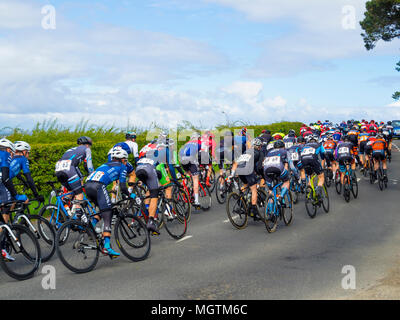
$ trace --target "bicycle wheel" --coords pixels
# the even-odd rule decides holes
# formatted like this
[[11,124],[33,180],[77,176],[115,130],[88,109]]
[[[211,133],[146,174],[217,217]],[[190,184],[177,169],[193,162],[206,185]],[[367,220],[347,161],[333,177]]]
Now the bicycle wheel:
[[331,180],[330,171],[332,170],[326,169],[324,170],[325,178],[326,186],[329,188],[331,185]]
[[165,228],[170,236],[175,239],[181,239],[186,234],[187,228],[187,221],[185,215],[180,213],[173,208],[169,201],[163,203],[162,217],[164,221]]
[[310,218],[315,218],[317,209],[316,205],[314,203],[314,193],[313,189],[309,186],[307,186],[306,191],[306,195],[305,202],[306,210]]
[[[55,241],[57,254],[64,266],[76,273],[84,273],[89,272],[94,269],[98,261],[100,249],[99,244],[99,240],[93,230],[88,225],[76,220],[69,220],[62,225],[57,232]],[[65,238],[65,242],[60,241]],[[68,236],[64,235],[68,232]]]
[[172,198],[173,200],[173,204],[174,210],[178,211],[180,214],[185,216],[188,223],[190,221],[191,213],[191,205],[190,201],[189,196],[185,190],[181,188],[178,188],[176,192],[173,192]]
[[293,206],[294,202],[292,196],[292,194],[290,190],[288,190],[286,194],[285,194],[283,198],[282,209],[281,213],[282,213],[283,220],[285,224],[287,226],[291,224],[293,217]]
[[226,209],[228,217],[233,226],[238,229],[244,229],[247,225],[248,220],[247,207],[243,198],[238,193],[234,192],[228,196],[228,197],[226,205]]
[[48,221],[44,218],[38,215],[30,215],[28,216],[30,224],[24,219],[19,219],[19,223],[23,225],[29,229],[36,237],[39,243],[41,252],[41,261],[46,262],[51,259],[55,252],[55,232]]
[[223,204],[226,202],[227,196],[227,185],[226,181],[224,177],[220,175],[217,180],[215,184],[216,196],[218,203]]
[[299,199],[299,191],[300,187],[298,181],[297,181],[293,178],[290,184],[290,190],[292,194],[292,196],[293,204],[297,204]]
[[[41,255],[39,242],[37,241],[36,237],[29,229],[22,225],[18,224],[7,225],[9,229],[3,228],[0,237],[1,248],[7,251],[11,257],[15,259],[14,261],[8,261],[1,255],[0,260],[0,264],[4,271],[11,277],[17,280],[25,280],[31,278],[38,269],[41,262]],[[10,229],[13,235],[9,234]]]
[[379,168],[377,172],[378,182],[380,190],[383,191],[384,185],[384,178],[383,173],[381,168]]
[[150,252],[151,248],[151,244],[150,235],[146,227],[146,224],[139,218],[131,214],[124,214],[123,216],[119,216],[117,220],[116,224],[114,228],[115,235],[115,239],[118,246],[122,253],[130,260],[135,262],[145,260],[148,256]]
[[343,181],[343,195],[346,202],[349,202],[350,200],[350,192],[351,194],[350,185],[350,179],[348,175],[349,174],[345,174]]
[[336,172],[335,181],[335,187],[337,194],[339,194],[340,195],[342,190],[342,186],[340,177],[339,168]]
[[[214,191],[216,183],[215,175],[215,171],[213,167],[212,168],[210,175],[209,182],[211,186],[209,187],[211,194]],[[207,176],[207,172],[206,170],[206,174]]]
[[325,185],[324,185],[322,189],[322,196],[321,203],[322,201],[322,206],[325,212],[328,213],[330,208],[330,204],[328,190]]
[[199,202],[202,210],[204,211],[208,211],[211,207],[212,203],[212,199],[210,190],[207,186],[203,184],[199,184]]
[[[46,205],[41,208],[38,215],[48,220],[51,225],[56,232],[59,228],[60,228],[62,224],[69,220],[69,218],[67,217],[62,209],[58,210],[58,209],[57,205],[56,205],[50,204],[52,205]],[[57,215],[58,213],[58,217],[57,219]]]
[[352,182],[352,186],[351,191],[355,199],[356,198],[358,197],[358,183],[356,174],[353,171]]
[[266,202],[266,205],[264,213],[265,215],[265,220],[264,220],[266,228],[268,232],[268,233],[272,233],[276,231],[279,217],[276,213],[275,210],[280,210],[276,208],[275,207],[275,200],[273,195],[268,195]]

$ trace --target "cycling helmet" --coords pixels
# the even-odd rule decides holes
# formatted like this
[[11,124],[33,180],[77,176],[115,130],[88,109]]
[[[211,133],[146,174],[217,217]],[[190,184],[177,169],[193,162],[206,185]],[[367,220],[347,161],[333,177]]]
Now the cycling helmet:
[[1,140],[0,138],[0,147],[7,148],[9,148],[13,151],[11,152],[15,152],[15,147],[13,143],[7,139],[6,138],[2,138]]
[[311,136],[307,136],[307,142],[309,143],[314,142],[318,142],[318,138],[316,136],[310,135]]
[[342,137],[343,141],[348,142],[350,141],[350,137],[347,135],[345,135]]
[[175,142],[172,138],[168,138],[167,140],[166,138],[166,142],[167,146],[172,146],[176,143]]
[[14,144],[16,152],[17,151],[28,151],[28,153],[31,149],[30,145],[26,142],[22,141],[16,141]]
[[387,125],[391,125],[392,123],[392,121],[387,121]]
[[135,132],[127,132],[125,135],[126,139],[136,139],[137,136]]
[[247,128],[245,127],[243,127],[240,132],[241,137],[242,136],[245,136],[247,133]]
[[114,158],[119,159],[128,159],[128,155],[127,151],[120,147],[116,147],[112,149],[111,154],[111,158],[114,159]]
[[191,140],[196,140],[200,139],[200,137],[199,133],[195,132],[193,132],[191,136]]
[[77,139],[77,143],[78,145],[82,145],[87,144],[92,145],[92,139],[86,136],[83,136]]
[[290,131],[289,129],[288,136],[291,137],[295,137],[295,132],[292,128]]
[[376,138],[380,138],[380,139],[384,138],[383,134],[380,132],[376,135]]
[[159,140],[163,140],[167,139],[168,135],[168,133],[164,131],[163,131],[159,134],[158,139]]
[[305,143],[305,139],[301,136],[297,138],[297,142],[300,143]]
[[254,138],[252,142],[253,146],[262,146],[263,143],[262,140],[258,138]]
[[370,136],[376,136],[377,134],[377,132],[376,131],[372,131],[368,134],[370,134]]
[[285,144],[282,140],[278,140],[274,142],[274,148],[277,149],[281,148],[285,148]]

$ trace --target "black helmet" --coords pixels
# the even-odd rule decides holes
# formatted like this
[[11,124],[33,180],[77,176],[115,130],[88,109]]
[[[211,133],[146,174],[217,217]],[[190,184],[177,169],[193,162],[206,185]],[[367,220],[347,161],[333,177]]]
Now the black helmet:
[[291,137],[295,137],[295,132],[292,128],[290,131],[289,129],[288,136]]
[[297,138],[297,142],[300,143],[305,143],[305,140],[303,136],[301,136]]
[[125,136],[127,140],[128,139],[136,139],[136,133],[134,132],[127,132]]
[[274,142],[274,148],[277,149],[281,148],[285,148],[285,144],[282,140],[278,140]]
[[387,121],[387,125],[391,125],[392,123],[392,121]]
[[79,137],[77,140],[77,144],[79,145],[82,145],[87,144],[92,145],[92,139],[86,136],[81,136],[83,137]]

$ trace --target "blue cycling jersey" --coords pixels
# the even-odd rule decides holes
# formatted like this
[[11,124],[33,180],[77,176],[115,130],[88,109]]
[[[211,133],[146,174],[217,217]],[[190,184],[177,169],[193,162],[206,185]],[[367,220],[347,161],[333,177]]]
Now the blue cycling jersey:
[[0,154],[0,168],[1,168],[5,167],[10,168],[10,164],[12,160],[11,155],[11,154],[6,151],[2,151],[1,149]]
[[22,171],[24,174],[29,173],[30,173],[29,162],[29,160],[25,157],[21,155],[16,155],[12,160],[10,166],[10,179],[12,179],[16,176]]
[[103,184],[108,185],[114,181],[118,180],[122,183],[126,183],[127,170],[127,166],[120,162],[116,161],[112,161],[102,165],[89,175],[87,182],[91,181],[95,182],[99,182]]

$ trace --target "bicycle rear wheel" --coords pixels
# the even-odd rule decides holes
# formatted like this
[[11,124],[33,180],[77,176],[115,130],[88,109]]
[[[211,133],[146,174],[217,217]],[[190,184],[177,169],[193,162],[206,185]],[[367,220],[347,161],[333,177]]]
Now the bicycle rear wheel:
[[348,175],[346,173],[343,180],[343,195],[346,202],[349,202],[350,200],[350,192],[351,194],[350,185],[350,179]]
[[[61,226],[57,232],[55,241],[57,254],[64,266],[73,272],[78,273],[84,273],[89,272],[94,269],[98,261],[100,249],[99,244],[99,240],[94,232],[91,228],[80,221],[74,220],[69,220]],[[64,242],[59,239],[65,239]],[[68,236],[64,236],[67,232]]]
[[150,235],[146,227],[145,223],[141,219],[137,217],[132,214],[124,214],[123,216],[118,218],[116,224],[114,228],[115,234],[115,239],[118,246],[122,253],[130,260],[135,262],[145,260],[148,256],[150,252],[151,248],[151,244]]
[[[62,209],[58,210],[58,209],[57,205],[44,205],[46,206],[42,207],[38,215],[48,220],[55,232],[60,228],[62,224],[69,220],[69,217],[66,216]],[[60,239],[60,241],[65,241],[65,239]],[[68,234],[64,233],[65,236],[68,236]],[[57,216],[58,213],[58,218]]]
[[379,168],[377,172],[378,178],[378,182],[380,190],[383,191],[384,185],[384,179],[383,172],[381,168]]
[[235,192],[232,192],[228,197],[226,207],[227,214],[230,221],[235,228],[240,229],[244,229],[247,225],[248,220],[247,207],[244,200],[240,195]]
[[330,208],[330,202],[329,197],[328,190],[325,185],[324,185],[322,189],[322,196],[321,203],[322,201],[322,206],[325,212],[328,213]]
[[[278,222],[278,215],[276,215],[275,210],[275,205],[276,205],[275,200],[273,195],[268,195],[265,206],[266,205],[264,213],[265,215],[265,220],[264,220],[266,228],[268,232],[268,233],[272,233],[276,231]],[[281,209],[276,209],[276,210],[280,210]]]
[[165,227],[168,233],[172,238],[177,239],[181,239],[186,234],[187,228],[187,221],[185,215],[180,213],[180,212],[175,210],[168,201],[164,203],[162,213]]
[[355,198],[359,197],[358,196],[358,183],[356,174],[353,171],[352,182],[352,186],[351,190],[354,197]]
[[204,184],[199,184],[199,202],[202,210],[204,211],[208,211],[211,207],[212,203],[212,199],[210,189]]
[[38,215],[29,215],[28,217],[32,225],[30,225],[23,219],[18,222],[31,230],[36,237],[39,243],[41,251],[41,261],[46,262],[51,259],[55,252],[55,232],[48,220]]
[[2,228],[3,230],[0,236],[0,240],[1,248],[7,251],[11,257],[15,259],[14,261],[9,261],[4,258],[3,255],[0,255],[0,264],[4,271],[11,277],[17,280],[25,280],[31,278],[38,269],[41,262],[41,255],[39,242],[37,240],[35,235],[27,228],[19,224],[13,224],[8,226],[16,238],[15,240],[6,228]]
[[309,186],[308,185],[306,189],[306,193],[305,204],[307,213],[311,219],[315,218],[316,214],[317,208],[314,203],[314,193],[313,189]]
[[335,187],[337,194],[341,195],[342,188],[340,176],[339,169],[336,170],[335,183]]
[[191,221],[190,220],[191,214],[191,210],[192,210],[189,196],[185,190],[181,188],[177,188],[173,193],[172,196],[174,209],[180,213],[181,215],[185,215],[187,222]]
[[282,212],[283,220],[286,226],[290,225],[292,221],[293,217],[293,206],[294,202],[292,196],[292,194],[290,190],[289,189],[283,198],[283,203]]
[[218,203],[223,204],[226,202],[227,196],[227,185],[226,181],[224,177],[220,175],[217,180],[215,184],[216,196]]

